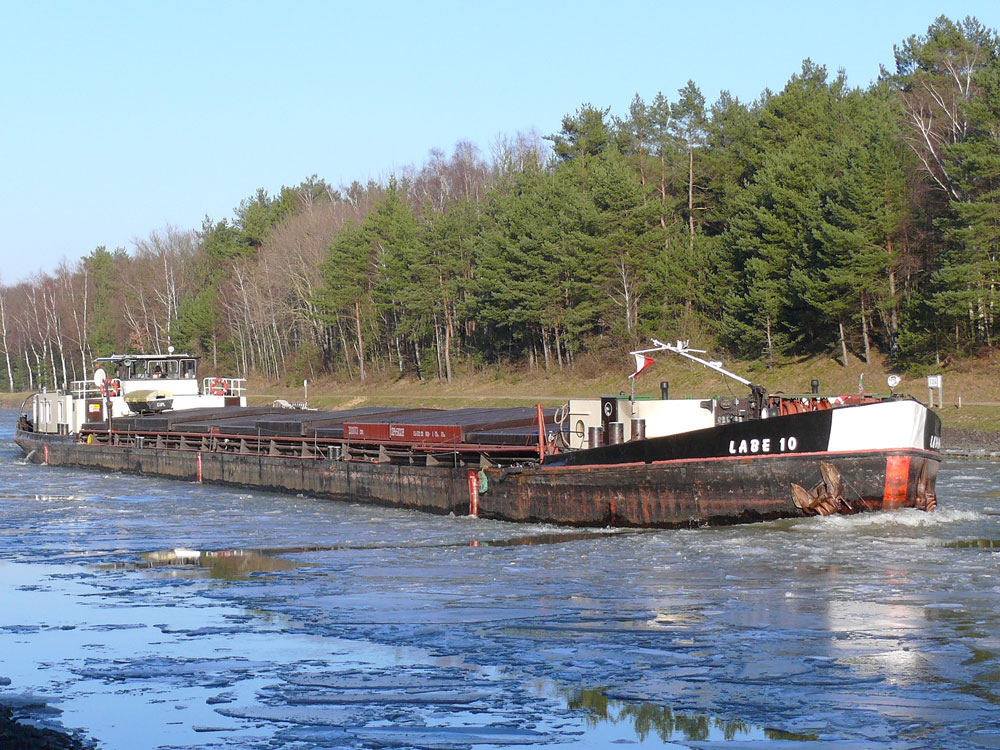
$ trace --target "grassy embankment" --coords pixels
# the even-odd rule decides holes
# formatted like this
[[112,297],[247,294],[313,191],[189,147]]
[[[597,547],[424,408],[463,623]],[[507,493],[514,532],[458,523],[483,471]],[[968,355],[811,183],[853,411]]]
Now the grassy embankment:
[[[572,396],[596,396],[628,392],[631,359],[612,363],[584,362],[567,371],[545,374],[537,370],[498,370],[460,373],[450,386],[432,379],[422,383],[414,379],[377,378],[365,385],[329,379],[310,383],[308,393],[310,407],[337,408],[374,404],[454,408],[462,406],[559,405]],[[886,379],[889,373],[878,364],[867,365],[855,359],[846,368],[830,358],[812,358],[769,368],[758,362],[724,362],[727,369],[768,387],[771,392],[809,393],[811,379],[819,379],[821,394],[856,393],[862,373],[866,392],[888,394]],[[983,359],[954,364],[943,370],[932,369],[927,372],[943,374],[944,407],[938,410],[946,426],[1000,432],[1000,360]],[[744,395],[745,390],[739,383],[671,354],[661,354],[654,365],[637,379],[636,396],[660,396],[659,381],[669,381],[672,398],[697,397],[708,395]],[[277,398],[301,402],[305,394],[301,385],[290,388],[275,383],[251,382],[251,391],[261,404]],[[926,403],[928,396],[925,376],[905,376],[895,392],[909,394]],[[963,406],[957,407],[960,394]]]
[[[468,406],[559,405],[572,396],[600,396],[629,390],[630,359],[612,362],[582,361],[569,370],[548,373],[523,369],[498,369],[459,372],[450,386],[431,379],[422,383],[412,378],[397,379],[386,373],[362,385],[357,382],[327,378],[310,382],[308,404],[316,408],[345,408],[364,405],[416,405],[445,408]],[[724,362],[727,369],[766,386],[773,392],[808,393],[811,379],[819,379],[823,394],[856,393],[862,373],[867,393],[888,393],[886,378],[889,372],[876,363],[868,365],[853,359],[847,368],[828,358],[813,358],[783,364],[770,369],[758,362]],[[1000,359],[983,358],[951,364],[947,369],[927,371],[943,374],[944,407],[938,410],[946,426],[1000,432]],[[659,381],[669,381],[671,398],[745,394],[745,390],[740,384],[672,354],[660,354],[655,365],[638,378],[636,395],[659,397]],[[296,387],[260,380],[250,381],[251,403],[266,404],[277,398],[300,403],[305,395],[300,382]],[[925,377],[905,376],[896,392],[909,394],[926,403],[928,396]],[[8,408],[18,408],[27,394],[0,394],[0,404]],[[963,406],[957,408],[960,394]]]

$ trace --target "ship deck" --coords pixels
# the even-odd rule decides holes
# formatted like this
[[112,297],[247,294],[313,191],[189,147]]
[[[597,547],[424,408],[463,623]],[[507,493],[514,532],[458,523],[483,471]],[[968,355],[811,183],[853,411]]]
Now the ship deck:
[[[84,423],[79,438],[91,444],[125,445],[252,454],[297,456],[304,458],[343,458],[433,465],[446,462],[455,466],[490,463],[499,465],[532,458],[538,460],[545,450],[544,439],[539,433],[539,407],[438,409],[371,406],[336,411],[257,407],[211,407],[115,418],[109,428],[108,422]],[[544,436],[558,431],[554,409],[541,409]]]

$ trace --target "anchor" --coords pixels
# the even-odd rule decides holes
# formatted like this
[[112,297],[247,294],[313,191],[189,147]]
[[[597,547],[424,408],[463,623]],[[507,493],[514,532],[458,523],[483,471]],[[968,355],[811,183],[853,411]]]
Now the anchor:
[[848,501],[844,496],[844,482],[839,470],[829,462],[819,462],[822,481],[808,491],[800,485],[793,483],[792,488],[793,501],[803,514],[809,516],[813,515],[854,514],[862,511],[878,509],[874,503],[860,498],[854,501]]
[[921,510],[926,511],[933,511],[937,506],[936,494],[933,489],[928,489],[928,464],[925,462],[918,477],[916,493],[916,507]]

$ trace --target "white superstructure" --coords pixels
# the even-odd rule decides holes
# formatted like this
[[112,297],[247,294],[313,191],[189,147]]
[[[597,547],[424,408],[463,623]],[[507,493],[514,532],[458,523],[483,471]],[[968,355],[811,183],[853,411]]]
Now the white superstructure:
[[198,358],[187,354],[171,353],[165,354],[129,354],[98,358],[95,362],[99,365],[92,381],[74,381],[65,389],[41,392],[32,396],[32,418],[35,431],[52,434],[74,434],[86,423],[106,422],[109,411],[112,419],[142,413],[209,407],[246,406],[245,378],[206,377],[198,381]]
[[[644,438],[661,437],[716,426],[716,399],[703,400],[693,399],[632,399],[621,396],[615,397],[581,399],[570,399],[566,426],[566,438],[571,448],[580,449],[597,447],[591,442],[594,428],[605,432],[610,422],[622,423],[624,440],[634,439],[631,433],[632,420],[642,420]],[[603,433],[600,439],[604,444],[608,439]]]

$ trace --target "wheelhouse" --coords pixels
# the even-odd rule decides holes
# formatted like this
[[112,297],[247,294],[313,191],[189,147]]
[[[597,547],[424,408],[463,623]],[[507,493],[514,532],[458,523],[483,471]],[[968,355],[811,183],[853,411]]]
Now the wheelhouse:
[[96,358],[95,362],[105,365],[109,368],[109,377],[114,377],[124,382],[131,381],[162,380],[191,380],[197,382],[198,358],[187,354],[155,355],[113,355],[109,357]]
[[170,410],[246,405],[245,379],[209,375],[199,380],[199,361],[195,355],[173,353],[172,348],[167,354],[117,354],[93,360],[98,367],[91,380],[74,381],[66,388],[32,394],[32,423],[36,432],[51,434],[76,434],[88,423],[110,424],[110,420],[130,415],[155,413]]

